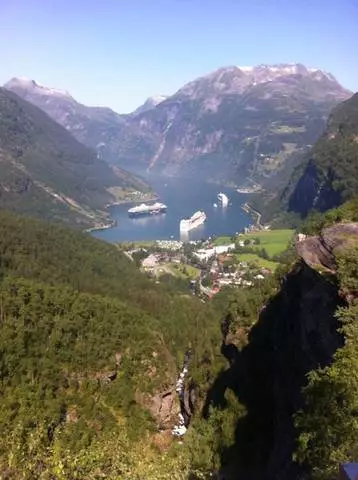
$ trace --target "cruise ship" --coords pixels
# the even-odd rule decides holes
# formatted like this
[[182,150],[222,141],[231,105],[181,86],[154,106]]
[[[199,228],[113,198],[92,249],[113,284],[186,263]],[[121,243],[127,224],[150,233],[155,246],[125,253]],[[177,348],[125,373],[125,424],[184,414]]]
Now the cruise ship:
[[140,205],[133,207],[128,210],[128,213],[130,217],[145,215],[152,215],[166,212],[167,208],[165,204],[158,202],[155,203],[150,205],[144,203]]
[[206,218],[206,216],[205,212],[201,211],[197,211],[188,219],[182,219],[180,222],[180,231],[184,232],[196,228],[205,222]]
[[220,192],[217,196],[217,197],[220,201],[222,205],[223,206],[227,206],[229,202],[229,198],[224,193]]

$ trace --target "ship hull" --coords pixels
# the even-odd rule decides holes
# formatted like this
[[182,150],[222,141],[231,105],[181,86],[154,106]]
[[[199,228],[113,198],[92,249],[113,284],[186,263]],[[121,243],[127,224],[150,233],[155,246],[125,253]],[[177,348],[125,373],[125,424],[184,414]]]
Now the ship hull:
[[197,228],[203,224],[205,223],[206,217],[204,218],[191,223],[189,225],[186,223],[184,223],[180,222],[180,231],[183,232],[187,232],[196,228]]
[[128,214],[130,218],[137,217],[150,216],[159,214],[164,213],[166,213],[167,208],[162,207],[154,210],[150,210],[137,212],[128,212]]

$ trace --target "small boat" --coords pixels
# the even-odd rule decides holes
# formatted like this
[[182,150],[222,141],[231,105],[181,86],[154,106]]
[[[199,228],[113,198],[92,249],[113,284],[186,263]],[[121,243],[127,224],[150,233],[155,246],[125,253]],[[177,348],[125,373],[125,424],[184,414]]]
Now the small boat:
[[213,206],[215,208],[219,207],[218,206],[217,203],[214,203]]

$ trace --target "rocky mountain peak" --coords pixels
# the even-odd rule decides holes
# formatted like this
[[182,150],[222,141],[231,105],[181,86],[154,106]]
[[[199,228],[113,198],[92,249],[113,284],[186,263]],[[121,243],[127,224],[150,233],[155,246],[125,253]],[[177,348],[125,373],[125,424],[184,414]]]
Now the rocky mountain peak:
[[34,94],[39,94],[44,96],[67,97],[68,99],[72,99],[72,97],[68,91],[60,89],[43,86],[34,80],[23,77],[18,78],[14,77],[4,85],[4,88],[14,91],[22,91],[23,93]]
[[134,116],[138,115],[154,108],[168,98],[168,96],[160,95],[156,95],[158,96],[154,96],[148,97],[144,104],[143,104],[136,109],[131,115]]
[[321,81],[319,82],[327,81],[331,83],[333,87],[337,87],[337,89],[344,90],[337,81],[333,75],[317,68],[309,68],[299,63],[281,64],[249,66],[232,65],[218,69],[185,85],[177,94],[189,96],[192,98],[198,98],[210,95],[233,94],[241,94],[250,88],[260,84],[284,80],[286,78],[306,78],[314,82]]

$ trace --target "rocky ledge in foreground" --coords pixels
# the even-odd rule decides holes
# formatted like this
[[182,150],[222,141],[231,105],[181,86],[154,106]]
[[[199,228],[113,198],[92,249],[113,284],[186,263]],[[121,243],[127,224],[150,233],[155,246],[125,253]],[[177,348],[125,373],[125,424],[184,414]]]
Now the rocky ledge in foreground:
[[297,242],[296,249],[299,256],[304,260],[306,264],[313,268],[322,267],[333,272],[336,270],[336,255],[341,251],[354,245],[358,240],[358,223],[342,223],[323,229],[320,235],[305,238],[302,240]]

